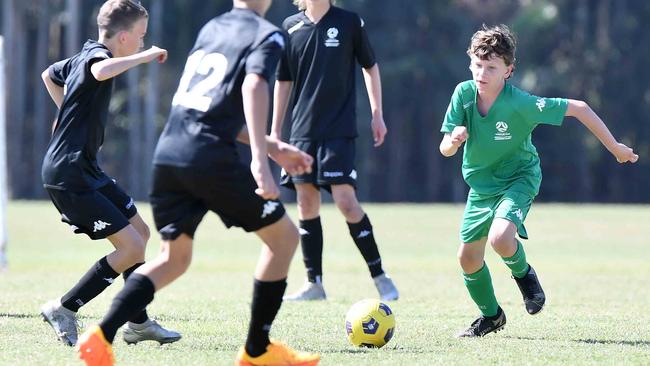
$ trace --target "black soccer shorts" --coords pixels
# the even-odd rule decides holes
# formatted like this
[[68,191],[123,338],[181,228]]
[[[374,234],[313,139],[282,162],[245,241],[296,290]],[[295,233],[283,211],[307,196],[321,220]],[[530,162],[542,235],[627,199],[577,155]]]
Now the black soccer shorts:
[[348,184],[356,188],[357,178],[357,172],[354,165],[355,155],[355,138],[341,138],[339,139],[331,139],[319,141],[292,141],[291,144],[297,147],[302,151],[312,156],[314,160],[311,173],[294,176],[290,176],[283,170],[281,176],[281,185],[295,190],[294,184],[311,183],[317,187],[331,191],[331,185]]
[[74,232],[87,234],[93,240],[103,239],[119,231],[130,224],[129,219],[136,215],[137,211],[133,199],[120,188],[115,182],[113,181],[97,190],[83,191],[58,190],[50,188],[46,189],[52,201],[61,215],[61,221],[69,224]]
[[253,232],[279,221],[285,214],[285,208],[279,200],[266,200],[256,194],[257,185],[248,166],[238,162],[208,168],[178,167],[163,165],[154,165],[152,191],[150,196],[156,228],[164,240],[175,240],[182,232],[193,238],[196,229],[207,211],[215,212],[227,227],[238,226],[249,232]]

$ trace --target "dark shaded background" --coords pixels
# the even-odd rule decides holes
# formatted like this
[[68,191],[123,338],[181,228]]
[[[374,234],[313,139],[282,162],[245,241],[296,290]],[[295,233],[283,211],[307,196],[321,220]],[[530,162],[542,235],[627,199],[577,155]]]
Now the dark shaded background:
[[[568,118],[560,129],[543,125],[532,136],[541,156],[544,176],[539,200],[578,202],[650,202],[650,130],[646,118],[650,111],[650,73],[647,66],[650,55],[650,2],[625,0],[526,1],[504,0],[435,0],[342,0],[337,3],[362,15],[380,63],[384,92],[384,112],[389,132],[385,145],[378,149],[372,147],[368,101],[360,72],[358,78],[359,137],[358,142],[359,197],[362,201],[403,202],[464,201],[467,189],[460,175],[461,155],[445,160],[438,152],[440,124],[455,84],[471,77],[465,52],[470,36],[482,24],[506,23],[517,33],[519,45],[513,84],[541,96],[558,96],[586,100],[621,141],[634,147],[641,156],[638,164],[621,166],[578,121]],[[44,198],[39,169],[56,111],[40,81],[40,73],[51,63],[76,53],[87,38],[96,38],[95,16],[101,0],[4,0],[0,9],[2,34],[5,38],[8,88],[8,143],[10,194],[12,198]],[[171,56],[165,65],[143,65],[119,77],[111,106],[112,117],[101,156],[101,166],[137,199],[145,199],[150,180],[151,153],[162,127],[186,57],[200,27],[212,17],[231,8],[230,0],[143,0],[150,13],[148,45],[153,43],[169,50]],[[289,0],[276,0],[267,17],[276,24],[297,11]]]

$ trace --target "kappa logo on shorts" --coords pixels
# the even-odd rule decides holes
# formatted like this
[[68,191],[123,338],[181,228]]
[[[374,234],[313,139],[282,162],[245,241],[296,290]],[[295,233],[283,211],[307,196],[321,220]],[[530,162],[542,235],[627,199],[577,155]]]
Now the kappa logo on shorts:
[[263,211],[261,217],[262,218],[264,218],[273,213],[277,208],[280,204],[279,202],[269,201],[264,204]]
[[546,100],[543,98],[538,98],[536,102],[536,105],[540,112],[542,112],[546,104]]
[[328,177],[331,178],[336,177],[340,177],[344,176],[344,173],[340,171],[324,171],[323,174],[324,177]]
[[94,222],[94,228],[93,232],[96,232],[104,230],[107,227],[111,225],[112,224],[99,220],[98,220]]
[[132,206],[133,208],[134,202],[133,198],[129,198],[131,199],[129,201],[125,207],[127,210],[131,208]]
[[349,177],[355,180],[357,179],[357,174],[356,170],[353,169],[349,175]]
[[519,218],[519,220],[523,220],[523,213],[521,209],[517,209],[514,213],[517,218]]

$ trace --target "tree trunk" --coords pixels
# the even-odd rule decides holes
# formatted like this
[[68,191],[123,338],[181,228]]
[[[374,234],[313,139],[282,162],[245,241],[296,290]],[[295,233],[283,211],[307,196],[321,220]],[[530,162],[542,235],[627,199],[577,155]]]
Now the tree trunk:
[[24,27],[25,23],[24,14],[25,3],[18,0],[4,0],[4,33],[6,37],[6,54],[13,56],[7,60],[7,85],[12,85],[12,92],[7,94],[7,134],[8,138],[7,143],[9,185],[13,197],[25,198],[25,188],[31,185],[25,181],[24,148],[26,150],[23,131],[26,107],[25,103],[26,97],[27,71],[26,67],[27,41]]
[[34,89],[35,100],[34,107],[34,114],[32,120],[32,133],[33,137],[32,146],[32,163],[33,167],[32,188],[32,192],[31,197],[44,197],[44,193],[40,173],[40,168],[50,134],[50,130],[49,126],[51,119],[50,105],[52,104],[45,89],[40,82],[40,74],[48,65],[49,22],[50,14],[49,0],[39,0],[39,16],[36,47],[36,53],[33,76],[34,75],[36,85]]
[[69,57],[77,53],[81,48],[81,27],[80,29],[81,16],[80,12],[81,6],[80,0],[66,0],[66,17],[67,25],[65,39],[65,58]]
[[[150,187],[152,179],[151,174],[152,170],[151,165],[156,140],[158,115],[160,100],[160,66],[157,62],[153,62],[148,65],[147,76],[147,90],[145,98],[144,121],[143,119],[144,129],[143,154],[139,158],[143,160],[144,164],[143,175],[143,185],[145,189],[144,194],[147,194]],[[163,0],[154,0],[150,8],[151,12],[149,30],[150,28],[151,40],[154,45],[158,45],[162,38]]]
[[127,125],[128,131],[130,169],[128,173],[129,179],[129,193],[136,199],[142,199],[142,169],[143,165],[142,150],[142,108],[139,90],[140,70],[137,66],[127,72],[128,82],[128,103],[127,107],[128,119]]

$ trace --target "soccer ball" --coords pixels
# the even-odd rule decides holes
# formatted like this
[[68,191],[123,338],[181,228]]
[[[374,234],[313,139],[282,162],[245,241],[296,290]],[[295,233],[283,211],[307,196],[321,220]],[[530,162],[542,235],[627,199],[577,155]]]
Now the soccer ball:
[[367,299],[355,303],[349,310],[346,315],[345,325],[348,339],[353,345],[364,347],[379,348],[385,345],[393,336],[395,327],[395,317],[388,305],[375,299]]

